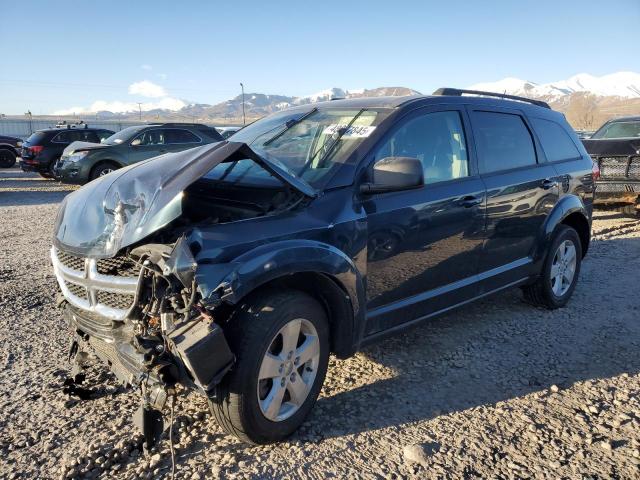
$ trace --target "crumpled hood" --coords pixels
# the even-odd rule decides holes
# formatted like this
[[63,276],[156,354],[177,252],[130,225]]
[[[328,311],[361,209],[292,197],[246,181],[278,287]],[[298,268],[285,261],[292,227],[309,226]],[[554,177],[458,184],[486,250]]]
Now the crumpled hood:
[[78,255],[99,258],[114,256],[120,249],[136,243],[180,216],[182,212],[182,192],[190,185],[202,177],[219,163],[251,158],[282,180],[290,183],[297,188],[288,178],[287,172],[260,157],[244,143],[228,142],[218,142],[176,153],[168,153],[118,170],[95,180],[67,196],[59,208],[54,230],[54,243],[60,248]]

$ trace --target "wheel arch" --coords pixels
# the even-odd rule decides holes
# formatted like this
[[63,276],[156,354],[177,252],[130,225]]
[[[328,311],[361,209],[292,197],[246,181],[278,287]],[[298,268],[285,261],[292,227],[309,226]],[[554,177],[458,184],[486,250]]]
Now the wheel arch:
[[561,198],[550,213],[543,225],[538,246],[534,255],[534,259],[539,262],[542,262],[551,243],[554,233],[559,225],[566,225],[574,228],[577,232],[581,242],[582,256],[585,256],[590,243],[591,229],[591,215],[580,198],[575,195],[568,195]]
[[291,240],[261,246],[225,264],[200,264],[196,271],[196,284],[206,304],[217,305],[226,304],[232,306],[240,305],[250,295],[267,288],[286,288],[303,291],[315,298],[323,305],[329,321],[331,336],[331,350],[340,358],[346,358],[357,350],[364,328],[364,285],[360,274],[354,264],[344,253],[329,245],[305,240]]

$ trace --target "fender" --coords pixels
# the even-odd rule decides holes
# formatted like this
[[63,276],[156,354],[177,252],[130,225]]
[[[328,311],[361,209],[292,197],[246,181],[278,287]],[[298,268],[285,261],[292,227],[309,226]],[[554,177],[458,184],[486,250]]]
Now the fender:
[[540,267],[544,260],[554,232],[558,225],[562,224],[565,219],[570,215],[577,212],[583,215],[585,219],[590,224],[590,216],[582,200],[579,196],[573,194],[569,194],[562,197],[557,203],[547,217],[546,221],[542,226],[539,235],[539,239],[536,243],[536,248],[532,255],[535,265]]
[[335,247],[325,243],[312,240],[295,239],[265,244],[242,254],[229,263],[221,264],[200,264],[196,269],[195,278],[199,291],[205,302],[214,306],[222,302],[237,304],[248,294],[257,288],[273,280],[297,273],[319,273],[330,277],[345,292],[350,308],[353,313],[349,327],[344,329],[350,334],[352,344],[360,340],[364,326],[365,294],[363,279],[361,274],[347,255]]

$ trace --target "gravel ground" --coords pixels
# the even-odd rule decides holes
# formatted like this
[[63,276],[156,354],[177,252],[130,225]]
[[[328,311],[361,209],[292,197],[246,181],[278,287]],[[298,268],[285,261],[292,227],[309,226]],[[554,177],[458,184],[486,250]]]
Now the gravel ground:
[[[594,239],[582,270],[580,282],[568,307],[552,312],[524,305],[517,290],[466,307],[372,347],[343,362],[332,359],[324,390],[311,416],[298,434],[280,445],[249,447],[222,433],[208,413],[205,401],[196,395],[180,396],[175,409],[176,478],[467,478],[640,478],[640,297],[636,291],[640,278],[640,221],[613,213],[599,212],[594,223]],[[169,477],[171,461],[166,439],[155,452],[140,452],[139,435],[129,417],[138,406],[136,393],[122,390],[104,370],[95,367],[88,377],[97,387],[90,401],[74,401],[62,393],[61,386],[67,370],[68,338],[60,311],[55,308],[55,282],[47,255],[57,203],[71,189],[13,169],[0,171],[0,426],[0,478],[63,478],[68,477],[141,478]]]

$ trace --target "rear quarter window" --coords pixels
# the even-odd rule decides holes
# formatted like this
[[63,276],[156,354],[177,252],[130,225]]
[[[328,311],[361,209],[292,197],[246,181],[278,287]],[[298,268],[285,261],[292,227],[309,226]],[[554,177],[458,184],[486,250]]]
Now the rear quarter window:
[[578,158],[581,156],[575,144],[565,129],[557,123],[552,121],[538,118],[530,118],[531,123],[539,138],[548,161],[554,162]]
[[536,165],[537,161],[532,136],[522,117],[516,114],[482,111],[474,111],[472,116],[475,139],[478,152],[480,173],[489,173],[516,168]]
[[43,132],[36,132],[29,136],[29,137],[26,142],[27,144],[32,145],[36,145],[46,140],[47,134]]

